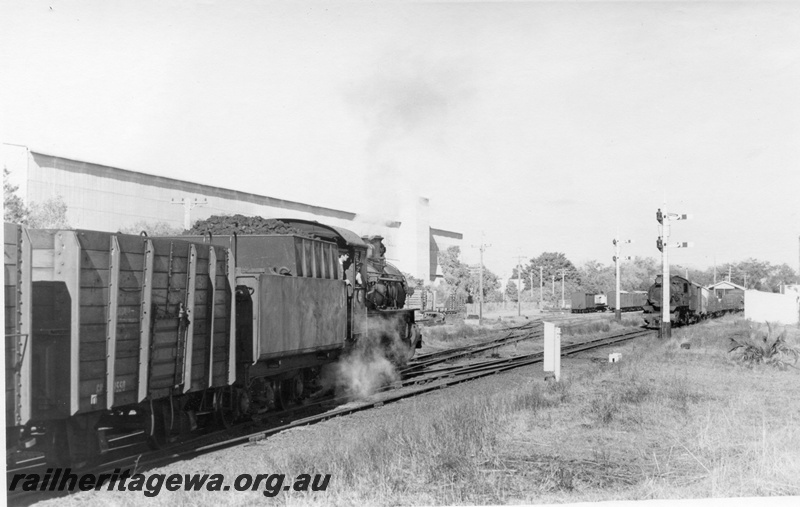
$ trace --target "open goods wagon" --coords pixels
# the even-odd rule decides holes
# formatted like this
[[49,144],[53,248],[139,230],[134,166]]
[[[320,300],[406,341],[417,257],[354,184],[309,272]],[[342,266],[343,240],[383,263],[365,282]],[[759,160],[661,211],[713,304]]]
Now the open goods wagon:
[[[629,292],[621,291],[620,296],[620,305],[619,309],[624,312],[631,311],[638,311],[642,310],[647,301],[647,292],[641,291]],[[616,297],[616,291],[610,291],[608,295],[608,308],[613,311],[617,310]]]
[[13,313],[16,328],[6,333],[6,375],[14,392],[6,395],[8,445],[38,445],[61,461],[70,461],[67,456],[84,457],[99,452],[102,441],[96,438],[101,417],[124,414],[152,422],[154,402],[227,385],[235,381],[233,291],[234,279],[232,255],[226,249],[206,244],[82,230],[36,230],[5,224],[5,291],[16,290],[15,297],[6,297],[6,314]]
[[604,312],[607,308],[607,299],[605,294],[597,294],[582,292],[573,292],[571,295],[571,313]]

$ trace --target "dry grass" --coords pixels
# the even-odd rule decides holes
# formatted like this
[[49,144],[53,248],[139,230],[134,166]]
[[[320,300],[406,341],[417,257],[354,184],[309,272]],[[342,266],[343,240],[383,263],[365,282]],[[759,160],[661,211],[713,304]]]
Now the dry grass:
[[447,324],[422,328],[423,340],[425,351],[456,347],[500,337],[508,328],[510,324],[499,321],[488,321],[484,318],[484,325],[480,327],[468,324],[464,320],[448,317]]
[[[321,425],[253,447],[240,449],[234,459],[221,454],[199,459],[205,469],[227,474],[264,472],[332,474],[331,486],[326,493],[282,493],[277,499],[288,505],[440,505],[577,502],[629,499],[800,495],[800,370],[781,371],[762,363],[746,367],[728,353],[730,337],[741,324],[729,319],[674,331],[672,340],[644,339],[614,350],[622,353],[622,361],[614,364],[578,359],[564,360],[561,383],[543,382],[540,367],[483,383],[474,383],[391,406],[363,416]],[[164,504],[260,504],[265,499],[258,492],[227,494],[163,493],[155,500]],[[788,345],[797,345],[799,332],[793,328],[784,337]],[[137,500],[129,493],[115,495],[112,502]],[[186,464],[174,468],[186,473]]]
[[627,328],[641,327],[643,323],[642,317],[638,316],[623,316],[620,322],[610,319],[604,319],[594,320],[584,323],[570,325],[562,328],[562,336],[581,336],[620,331]]

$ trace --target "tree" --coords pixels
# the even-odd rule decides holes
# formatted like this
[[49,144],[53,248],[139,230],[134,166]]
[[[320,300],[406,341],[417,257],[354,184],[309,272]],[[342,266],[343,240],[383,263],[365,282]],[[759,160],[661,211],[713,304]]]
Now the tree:
[[71,228],[66,216],[68,207],[62,196],[58,195],[41,203],[32,203],[30,207],[30,214],[27,225],[32,228],[49,229],[66,229]]
[[187,232],[181,227],[174,226],[165,221],[149,222],[143,220],[137,222],[130,226],[126,227],[120,229],[120,232],[127,234],[139,234],[143,231],[147,233],[148,236],[158,237],[169,236],[180,236]]
[[458,297],[466,298],[468,294],[467,286],[470,278],[470,274],[468,266],[459,259],[460,252],[460,248],[456,246],[450,246],[444,251],[440,251],[438,257],[439,264],[441,267],[444,279],[441,289],[446,292],[446,296],[454,294]]
[[518,296],[518,289],[516,284],[513,280],[509,280],[506,286],[505,294],[509,301],[517,302]]
[[581,282],[580,289],[589,293],[608,293],[609,290],[614,290],[615,286],[615,273],[614,266],[607,266],[602,264],[595,260],[592,260],[585,263],[583,267],[578,270],[580,275]]
[[[534,280],[539,281],[539,266],[543,267],[543,271],[542,275],[545,284],[550,281],[555,277],[557,281],[561,281],[561,270],[565,270],[564,282],[571,282],[575,285],[580,285],[580,274],[573,264],[566,258],[565,254],[558,252],[545,252],[533,259],[527,264],[523,265],[521,278],[525,289],[530,290],[530,275],[532,270],[534,276]],[[517,267],[515,266],[512,271],[511,278],[517,279]]]
[[769,276],[768,283],[774,292],[780,291],[780,284],[800,283],[800,279],[794,269],[785,263],[777,266],[773,266]]
[[487,293],[484,302],[503,302],[504,299],[503,294],[499,289],[499,284],[498,287],[493,289]]
[[33,228],[41,228],[66,229],[70,227],[66,214],[68,207],[62,196],[58,195],[40,203],[33,202],[29,207],[25,206],[24,201],[16,193],[19,186],[12,185],[9,180],[10,173],[4,166],[4,221],[23,225]]
[[29,212],[22,199],[16,193],[19,187],[10,183],[10,173],[5,166],[3,170],[4,196],[4,221],[17,224],[27,224]]
[[637,256],[631,261],[623,262],[621,266],[620,284],[621,290],[630,291],[646,291],[654,284],[656,276],[661,274],[661,263],[650,257],[643,258]]
[[[488,301],[489,295],[493,292],[497,292],[501,285],[498,276],[486,268],[484,266],[483,273],[483,289],[484,301]],[[467,290],[473,297],[473,302],[477,303],[479,301],[480,293],[480,270],[471,270],[473,271],[466,285]]]

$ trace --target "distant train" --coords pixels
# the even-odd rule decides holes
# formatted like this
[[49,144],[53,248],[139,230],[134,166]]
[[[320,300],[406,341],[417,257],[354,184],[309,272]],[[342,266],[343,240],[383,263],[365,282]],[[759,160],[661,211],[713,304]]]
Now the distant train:
[[[672,275],[670,279],[670,321],[676,325],[681,325],[695,323],[701,320],[733,312],[740,312],[744,310],[744,290],[729,290],[722,297],[718,297],[714,292],[698,284],[678,275]],[[648,299],[644,307],[644,317],[647,327],[659,327],[662,320],[662,276],[657,276],[654,284],[650,288],[647,295]]]
[[596,294],[579,291],[571,293],[571,313],[580,313],[603,312],[607,310],[607,297],[603,294]]
[[[615,291],[609,291],[607,295],[602,293],[598,294],[579,291],[572,293],[571,298],[572,304],[571,313],[580,313],[603,312],[608,310],[615,311],[617,307]],[[620,310],[624,312],[642,310],[647,300],[647,292],[621,292],[621,306]]]

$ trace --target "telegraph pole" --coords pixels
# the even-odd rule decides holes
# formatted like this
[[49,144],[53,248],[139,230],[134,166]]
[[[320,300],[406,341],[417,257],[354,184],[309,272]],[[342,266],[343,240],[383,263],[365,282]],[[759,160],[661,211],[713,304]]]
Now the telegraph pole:
[[666,204],[663,205],[664,210],[658,209],[656,215],[657,220],[661,226],[661,234],[657,241],[657,247],[662,253],[662,319],[660,327],[659,337],[663,339],[669,339],[671,336],[671,310],[670,289],[671,281],[669,271],[669,265],[668,250],[670,247],[675,248],[684,248],[692,246],[689,242],[669,244],[667,242],[670,232],[669,220],[688,220],[691,216],[686,214],[667,213],[666,208]]
[[195,198],[191,199],[181,198],[172,198],[171,201],[172,204],[179,204],[184,206],[184,229],[187,230],[191,229],[191,209],[197,206],[207,204],[207,198]]
[[540,277],[540,309],[540,313],[543,309],[543,267],[539,265]]
[[517,297],[518,301],[518,316],[521,316],[521,297],[522,293],[521,270],[521,261],[525,256],[517,256],[516,258],[518,261],[517,269],[518,271],[518,293]]
[[518,262],[518,292],[517,296],[518,302],[518,316],[521,316],[521,297],[522,293],[521,272],[521,266]]
[[[482,309],[484,300],[483,281],[483,268],[484,270],[483,261],[483,254],[486,248],[492,246],[489,244],[485,244],[481,243],[478,247],[480,251],[479,283],[479,325],[482,325]],[[472,248],[475,248],[474,244]]]
[[[613,241],[615,248],[615,255],[612,257],[615,263],[616,283],[616,287],[615,291],[616,297],[615,320],[619,322],[621,321],[621,300],[620,277],[620,263],[623,259],[620,256],[620,245],[624,243],[629,244],[633,242],[632,240],[620,240],[617,233],[617,237]],[[630,260],[631,256],[626,256],[623,260]]]
[[531,266],[530,276],[531,280],[530,282],[531,284],[531,303],[533,300],[533,293],[534,295],[533,282],[534,278],[533,277],[533,270]]

